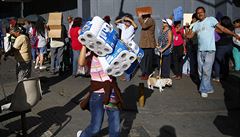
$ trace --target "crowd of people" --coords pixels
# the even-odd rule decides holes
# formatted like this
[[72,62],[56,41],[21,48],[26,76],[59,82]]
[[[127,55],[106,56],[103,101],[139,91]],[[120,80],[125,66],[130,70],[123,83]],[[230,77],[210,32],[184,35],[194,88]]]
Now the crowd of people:
[[[188,59],[190,63],[189,74],[198,85],[201,97],[206,98],[208,94],[214,92],[211,80],[218,82],[227,78],[229,71],[229,65],[231,61],[235,71],[240,71],[240,46],[233,44],[233,37],[240,41],[240,36],[236,34],[240,29],[240,18],[232,22],[230,18],[226,16],[221,17],[219,21],[213,17],[207,17],[204,7],[198,7],[192,16],[192,20],[190,24],[183,26],[181,21],[174,21],[171,17],[162,19],[162,28],[161,33],[158,37],[158,40],[155,39],[155,28],[156,24],[154,19],[148,14],[139,15],[138,20],[140,26],[137,25],[132,16],[127,15],[116,19],[114,22],[120,32],[120,38],[123,42],[127,43],[134,39],[136,30],[141,28],[139,46],[144,52],[144,56],[140,64],[141,80],[147,80],[150,74],[157,68],[161,78],[173,78],[179,81],[182,77],[183,65]],[[82,18],[78,17],[67,17],[69,25],[67,31],[62,24],[62,32],[60,38],[52,38],[48,36],[48,32],[49,28],[43,20],[39,20],[35,22],[25,21],[25,24],[20,25],[16,23],[16,20],[10,20],[10,25],[6,32],[10,34],[8,44],[12,44],[12,49],[5,54],[5,58],[13,52],[17,62],[16,69],[18,82],[31,76],[32,64],[34,69],[46,70],[46,59],[50,61],[49,73],[54,75],[63,73],[67,68],[71,68],[72,76],[75,78],[79,76],[79,71],[88,66],[91,79],[91,90],[89,93],[89,104],[88,108],[91,113],[91,121],[89,126],[85,130],[77,132],[77,137],[87,137],[96,135],[100,131],[103,120],[104,112],[107,111],[109,126],[109,133],[111,137],[118,137],[120,130],[120,120],[119,111],[123,103],[120,90],[117,85],[116,78],[108,75],[103,69],[96,55],[90,51],[83,45],[79,42],[78,38],[83,24]],[[120,80],[129,81],[135,76],[124,73]],[[111,16],[105,16],[103,19],[110,24],[111,20]],[[0,30],[1,38],[0,46],[3,48],[3,38]],[[174,75],[170,76],[171,68]],[[86,70],[83,74],[87,74]]]

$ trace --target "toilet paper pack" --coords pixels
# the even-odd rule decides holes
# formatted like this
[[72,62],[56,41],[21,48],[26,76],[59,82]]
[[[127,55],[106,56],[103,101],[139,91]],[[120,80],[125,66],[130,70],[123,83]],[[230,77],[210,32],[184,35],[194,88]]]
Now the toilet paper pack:
[[127,59],[127,55],[129,54],[128,48],[126,46],[122,41],[118,40],[117,44],[115,46],[113,53],[110,54],[106,56],[106,59],[110,65],[114,60],[118,59],[119,62],[123,61]]

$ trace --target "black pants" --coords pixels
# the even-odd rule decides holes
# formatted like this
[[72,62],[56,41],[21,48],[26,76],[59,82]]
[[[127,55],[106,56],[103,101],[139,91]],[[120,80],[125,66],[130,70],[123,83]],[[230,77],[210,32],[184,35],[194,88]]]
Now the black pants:
[[173,49],[172,53],[173,63],[173,73],[178,76],[182,76],[182,72],[183,60],[183,45],[179,46],[174,46]]
[[144,56],[140,64],[140,68],[142,72],[142,75],[150,75],[152,73],[153,69],[153,63],[154,49],[152,48],[143,48],[144,54]]
[[167,55],[163,55],[162,57],[161,72],[161,77],[164,78],[170,78],[170,72],[171,58],[171,54]]

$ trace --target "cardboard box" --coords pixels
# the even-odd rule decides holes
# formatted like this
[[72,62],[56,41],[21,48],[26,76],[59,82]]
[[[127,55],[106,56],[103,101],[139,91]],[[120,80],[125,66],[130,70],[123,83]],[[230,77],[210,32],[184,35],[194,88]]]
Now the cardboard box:
[[136,11],[137,16],[140,16],[148,14],[152,14],[152,7],[138,7],[137,6]]
[[60,29],[53,29],[48,32],[48,36],[51,38],[61,38],[61,34],[62,30]]
[[62,13],[55,12],[53,13],[49,13],[48,24],[48,25],[50,29],[49,33],[48,34],[49,37],[52,38],[61,38],[62,26],[61,27],[62,23]]
[[49,27],[51,25],[61,25],[62,23],[62,13],[55,12],[57,13],[49,13],[48,23]]

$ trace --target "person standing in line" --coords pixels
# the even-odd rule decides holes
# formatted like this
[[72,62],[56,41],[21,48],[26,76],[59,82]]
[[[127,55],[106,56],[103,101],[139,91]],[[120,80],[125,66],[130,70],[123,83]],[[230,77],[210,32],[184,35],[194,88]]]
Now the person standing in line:
[[181,26],[181,21],[175,21],[173,27],[172,25],[173,39],[173,46],[174,44],[172,52],[173,63],[173,67],[174,65],[173,71],[175,75],[172,77],[178,80],[182,78],[182,70],[183,62],[184,46],[184,30]]
[[156,47],[155,32],[155,22],[153,18],[152,19],[151,14],[143,14],[145,15],[140,15],[140,18],[139,16],[138,20],[142,28],[141,30],[140,39],[140,48],[142,48],[144,52],[144,56],[141,62],[140,66],[141,72],[142,70],[141,79],[143,80],[147,80],[149,75],[152,73],[153,69],[153,64],[154,48]]
[[65,27],[63,26],[65,25],[61,25],[62,29],[60,38],[50,38],[50,45],[51,61],[50,74],[57,74],[62,75],[64,70],[63,54],[65,45],[66,45],[65,40],[66,37],[67,39],[67,32]]
[[67,56],[70,57],[68,61],[68,62],[70,66],[69,66],[70,68],[72,64],[73,66],[72,62],[73,64],[73,57],[72,46],[72,42],[70,34],[70,29],[72,28],[73,22],[74,20],[72,16],[68,16],[67,18],[68,26],[68,31],[67,29],[68,33],[68,36],[66,40],[66,46],[67,44],[66,48]]
[[[130,17],[126,16],[122,18],[115,21],[115,24],[117,24],[117,29],[118,27],[121,31],[121,40],[125,43],[127,44],[134,39],[135,33],[136,28],[137,30],[137,25]],[[132,76],[126,73],[124,73],[124,78],[122,80],[130,81],[131,77]]]
[[[213,81],[220,82],[220,79],[226,79],[228,75],[229,71],[229,62],[232,52],[233,47],[232,36],[229,35],[221,32],[221,31],[216,30],[216,32],[220,37],[220,38],[216,43],[216,51],[215,60],[213,65],[214,75]],[[227,16],[223,16],[222,18],[221,16],[220,23],[221,25],[230,30],[233,31],[233,25],[230,18]]]
[[[234,63],[235,65],[234,70],[236,71],[240,71],[240,45],[238,45],[234,44],[233,49],[232,53],[233,52]],[[237,19],[233,22],[234,26],[234,32],[240,34],[240,19]]]
[[173,24],[171,19],[162,19],[163,27],[162,33],[161,34],[158,39],[158,43],[159,47],[158,48],[161,55],[162,53],[162,64],[160,64],[161,74],[160,74],[162,78],[170,78],[170,72],[171,58],[171,54],[173,46],[173,38],[172,27],[171,29],[172,24]]
[[29,40],[29,39],[24,33],[23,27],[21,27],[15,26],[12,30],[12,32],[11,32],[15,38],[16,37],[15,41],[11,50],[13,53],[14,51],[14,55],[17,62],[16,67],[16,73],[17,81],[19,82],[25,79],[30,78],[31,74],[31,46]]
[[82,46],[83,45],[79,42],[78,37],[80,33],[82,24],[82,18],[78,17],[74,19],[73,24],[70,30],[70,34],[72,49],[73,56],[71,57],[73,58],[72,63],[72,76],[76,78],[77,77],[78,65],[78,60]]
[[[200,82],[199,81],[198,73],[197,69],[198,71],[197,62],[197,56],[198,44],[197,35],[194,36],[194,37],[190,39],[186,39],[187,55],[189,57],[190,61],[189,60],[190,66],[190,76],[194,83],[196,83],[198,86]],[[198,19],[197,20],[197,15],[195,12],[192,16],[192,20],[190,26],[188,27],[187,25],[185,28],[185,32],[189,32],[187,31],[192,30],[193,26],[194,26]],[[186,36],[186,33],[185,34]]]
[[[105,110],[108,116],[109,132],[109,137],[120,137],[120,109],[123,103],[120,90],[117,84],[116,78],[112,76],[109,76],[103,69],[103,68],[100,63],[97,56],[92,52],[91,52],[89,59],[91,63],[90,70],[91,79],[90,86],[91,91],[89,91],[90,95],[89,104],[89,108],[91,115],[91,119],[90,123],[88,127],[82,131],[83,130],[79,130],[77,133],[77,137],[90,137],[97,136],[101,128],[103,121]],[[86,50],[87,50],[85,46],[83,46],[79,57],[79,62],[80,66],[83,66],[87,64],[86,54]]]
[[201,82],[200,83],[199,91],[201,95],[201,97],[205,98],[209,96],[207,95],[214,92],[213,87],[211,83],[211,78],[212,68],[215,56],[215,52],[216,50],[214,32],[215,32],[215,28],[217,28],[223,32],[233,36],[237,38],[238,39],[240,39],[240,37],[236,34],[228,29],[219,24],[217,20],[213,17],[206,17],[205,8],[203,7],[199,7],[196,9],[196,13],[199,20],[196,23],[186,36],[191,39],[196,33],[198,37],[198,67],[199,77]]
[[48,39],[47,30],[46,30],[44,22],[40,20],[39,19],[36,23],[36,27],[35,25],[36,31],[36,35],[38,40],[37,41],[37,54],[36,63],[34,68],[36,69],[39,68],[41,70],[46,69],[46,66],[42,65],[44,64],[44,54],[48,53],[47,52],[47,47],[46,47]]

